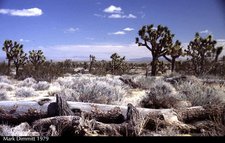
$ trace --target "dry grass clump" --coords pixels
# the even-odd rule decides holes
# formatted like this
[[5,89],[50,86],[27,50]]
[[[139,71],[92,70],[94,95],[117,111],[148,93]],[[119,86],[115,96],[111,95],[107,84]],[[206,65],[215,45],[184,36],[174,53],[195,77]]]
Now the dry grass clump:
[[47,90],[49,89],[50,85],[48,82],[44,81],[39,81],[38,83],[32,86],[36,91],[40,91]]
[[59,84],[61,88],[62,89],[56,93],[58,93],[64,95],[67,99],[75,101],[88,102],[98,103],[111,104],[115,103],[115,102],[120,100],[126,93],[126,89],[129,87],[123,83],[119,80],[119,76],[110,76],[110,75],[103,77],[94,76],[89,74],[83,75],[79,74],[67,77],[61,77],[57,79],[56,79],[55,83]]
[[40,136],[40,134],[39,133],[34,131],[30,126],[28,123],[21,123],[21,124],[14,127],[13,127],[6,125],[0,125],[0,136]]
[[219,104],[224,102],[225,100],[224,95],[225,95],[224,91],[216,89],[213,87],[206,85],[204,85],[200,82],[180,82],[175,85],[176,88],[178,92],[179,90],[179,95],[181,99],[187,100],[191,102],[193,106],[201,106],[209,104]]
[[149,91],[146,97],[140,102],[141,107],[150,108],[158,109],[161,108],[171,108],[175,106],[179,100],[178,99],[176,96],[176,91],[174,87],[170,84],[160,79],[161,80],[157,80],[149,86]]
[[13,86],[7,83],[3,83],[5,82],[1,83],[0,81],[0,89],[3,90],[3,89],[7,91],[11,91],[15,88]]
[[0,101],[3,101],[8,99],[7,96],[7,91],[6,90],[2,90],[1,88],[0,93]]
[[36,91],[32,88],[28,87],[23,87],[16,89],[15,94],[16,97],[26,97],[39,96],[34,92]]
[[37,81],[33,78],[27,78],[21,81],[19,81],[18,86],[21,87],[31,87],[37,83]]
[[4,83],[11,84],[12,83],[10,79],[9,78],[11,77],[5,76],[0,76],[0,83]]

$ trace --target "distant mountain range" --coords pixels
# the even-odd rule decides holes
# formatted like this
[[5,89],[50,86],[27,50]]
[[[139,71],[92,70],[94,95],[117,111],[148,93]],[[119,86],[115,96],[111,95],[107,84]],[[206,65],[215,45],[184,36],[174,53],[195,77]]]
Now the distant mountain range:
[[136,58],[130,59],[127,61],[132,62],[149,62],[153,59],[150,57],[144,57],[140,58]]

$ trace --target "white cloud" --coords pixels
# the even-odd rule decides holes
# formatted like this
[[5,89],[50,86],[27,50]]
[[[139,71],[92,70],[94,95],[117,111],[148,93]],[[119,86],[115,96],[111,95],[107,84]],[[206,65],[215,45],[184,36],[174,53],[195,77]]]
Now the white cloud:
[[201,31],[198,33],[203,34],[211,34],[211,32],[210,31],[206,29],[206,30]]
[[[126,19],[124,18],[129,19],[134,19],[138,17],[132,14],[127,14],[129,15],[124,14],[124,12],[123,12],[121,7],[117,7],[113,5],[112,5],[108,7],[103,10],[103,12],[108,13],[110,13],[110,15],[108,15],[108,18],[117,19]],[[101,17],[105,17],[105,15],[94,14],[94,16]]]
[[122,9],[122,8],[114,6],[115,5],[112,5],[104,9],[104,12],[107,13],[121,13]]
[[67,29],[63,32],[66,33],[73,33],[79,30],[79,28],[75,28],[71,27]]
[[30,40],[20,39],[18,40],[21,42],[30,42]]
[[123,35],[127,34],[123,31],[116,31],[118,32],[110,33],[108,34],[110,35]]
[[122,18],[122,15],[120,14],[111,14],[113,15],[109,15],[108,18]]
[[0,9],[0,14],[7,14],[13,16],[22,16],[26,17],[35,16],[39,16],[43,14],[42,10],[38,8],[31,8],[29,9],[24,9],[20,10],[14,9]]
[[133,19],[137,18],[135,15],[131,14],[127,15],[117,14],[112,14],[108,16],[108,18],[121,19],[125,19],[123,18],[129,19]]
[[135,15],[131,14],[127,15],[129,16],[125,16],[125,18],[137,18]]
[[107,16],[99,14],[94,14],[94,16],[102,18],[105,18]]
[[128,27],[123,29],[125,31],[133,31],[135,29]]

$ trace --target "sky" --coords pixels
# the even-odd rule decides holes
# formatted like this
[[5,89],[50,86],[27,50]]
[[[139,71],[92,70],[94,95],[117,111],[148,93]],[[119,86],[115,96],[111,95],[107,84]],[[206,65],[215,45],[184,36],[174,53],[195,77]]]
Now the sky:
[[[144,47],[138,47],[135,43],[135,38],[138,37],[138,31],[144,25],[154,24],[155,27],[160,24],[168,27],[175,36],[173,41],[180,40],[185,47],[193,38],[197,31],[203,36],[210,34],[217,40],[219,45],[225,45],[225,2],[222,0],[0,0],[0,44],[3,46],[4,41],[8,39],[19,42],[24,45],[25,52],[32,50],[42,50],[48,59],[68,59],[81,60],[88,59],[90,54],[94,55],[97,60],[108,59],[115,52],[122,56],[126,56],[126,60],[145,57],[151,57],[150,51]],[[0,57],[4,57],[5,53],[0,50]]]

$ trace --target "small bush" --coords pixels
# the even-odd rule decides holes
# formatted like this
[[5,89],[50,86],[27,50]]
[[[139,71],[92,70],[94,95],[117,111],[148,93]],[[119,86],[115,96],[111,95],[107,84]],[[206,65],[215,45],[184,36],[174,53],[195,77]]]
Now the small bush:
[[39,133],[34,131],[30,126],[28,123],[21,123],[21,124],[14,127],[13,127],[6,125],[0,125],[0,136],[40,136],[40,134]]
[[0,76],[0,83],[4,83],[11,84],[11,81],[8,76]]
[[180,82],[178,83],[177,83],[176,87],[179,92],[180,95],[179,95],[181,99],[187,100],[191,102],[193,106],[202,106],[208,104],[219,104],[223,102],[224,102],[224,95],[225,95],[224,91],[215,89],[215,88],[205,85],[204,85],[200,82]]
[[37,94],[35,92],[33,88],[26,87],[22,87],[18,89],[15,91],[15,96],[18,97],[28,97],[37,96]]
[[1,83],[0,81],[0,88],[1,90],[5,89],[7,91],[12,91],[14,89],[13,86],[7,83],[3,83],[5,82]]
[[20,87],[31,87],[38,82],[33,78],[27,78],[25,79],[24,80],[19,82],[18,85]]
[[139,76],[135,76],[137,77],[133,77],[135,78],[133,79],[136,84],[140,85],[143,89],[147,89],[151,88],[152,85],[155,86],[153,85],[155,81],[159,80],[161,77],[151,77]]
[[38,83],[32,86],[35,90],[40,90],[38,91],[45,90],[49,89],[50,86],[48,82],[44,81],[39,81]]
[[7,100],[7,92],[4,90],[0,90],[0,101]]
[[[60,94],[62,94],[66,96],[70,96],[69,99],[79,101],[86,102],[101,103],[105,103],[105,104],[109,103],[113,103],[116,101],[120,100],[120,99],[126,92],[126,88],[128,87],[119,80],[119,76],[113,76],[99,77],[88,74],[87,75],[83,75],[77,74],[79,75],[74,75],[70,77],[61,77],[56,80],[55,83],[56,84],[60,85],[61,89],[62,89]],[[52,89],[52,87],[49,88]],[[57,91],[56,91],[56,92],[60,93]]]
[[155,82],[150,85],[149,92],[147,96],[141,101],[141,107],[149,108],[153,108],[157,109],[162,108],[171,108],[175,106],[179,100],[176,97],[176,92],[174,88],[171,84],[168,83],[163,81],[164,80],[156,80]]

